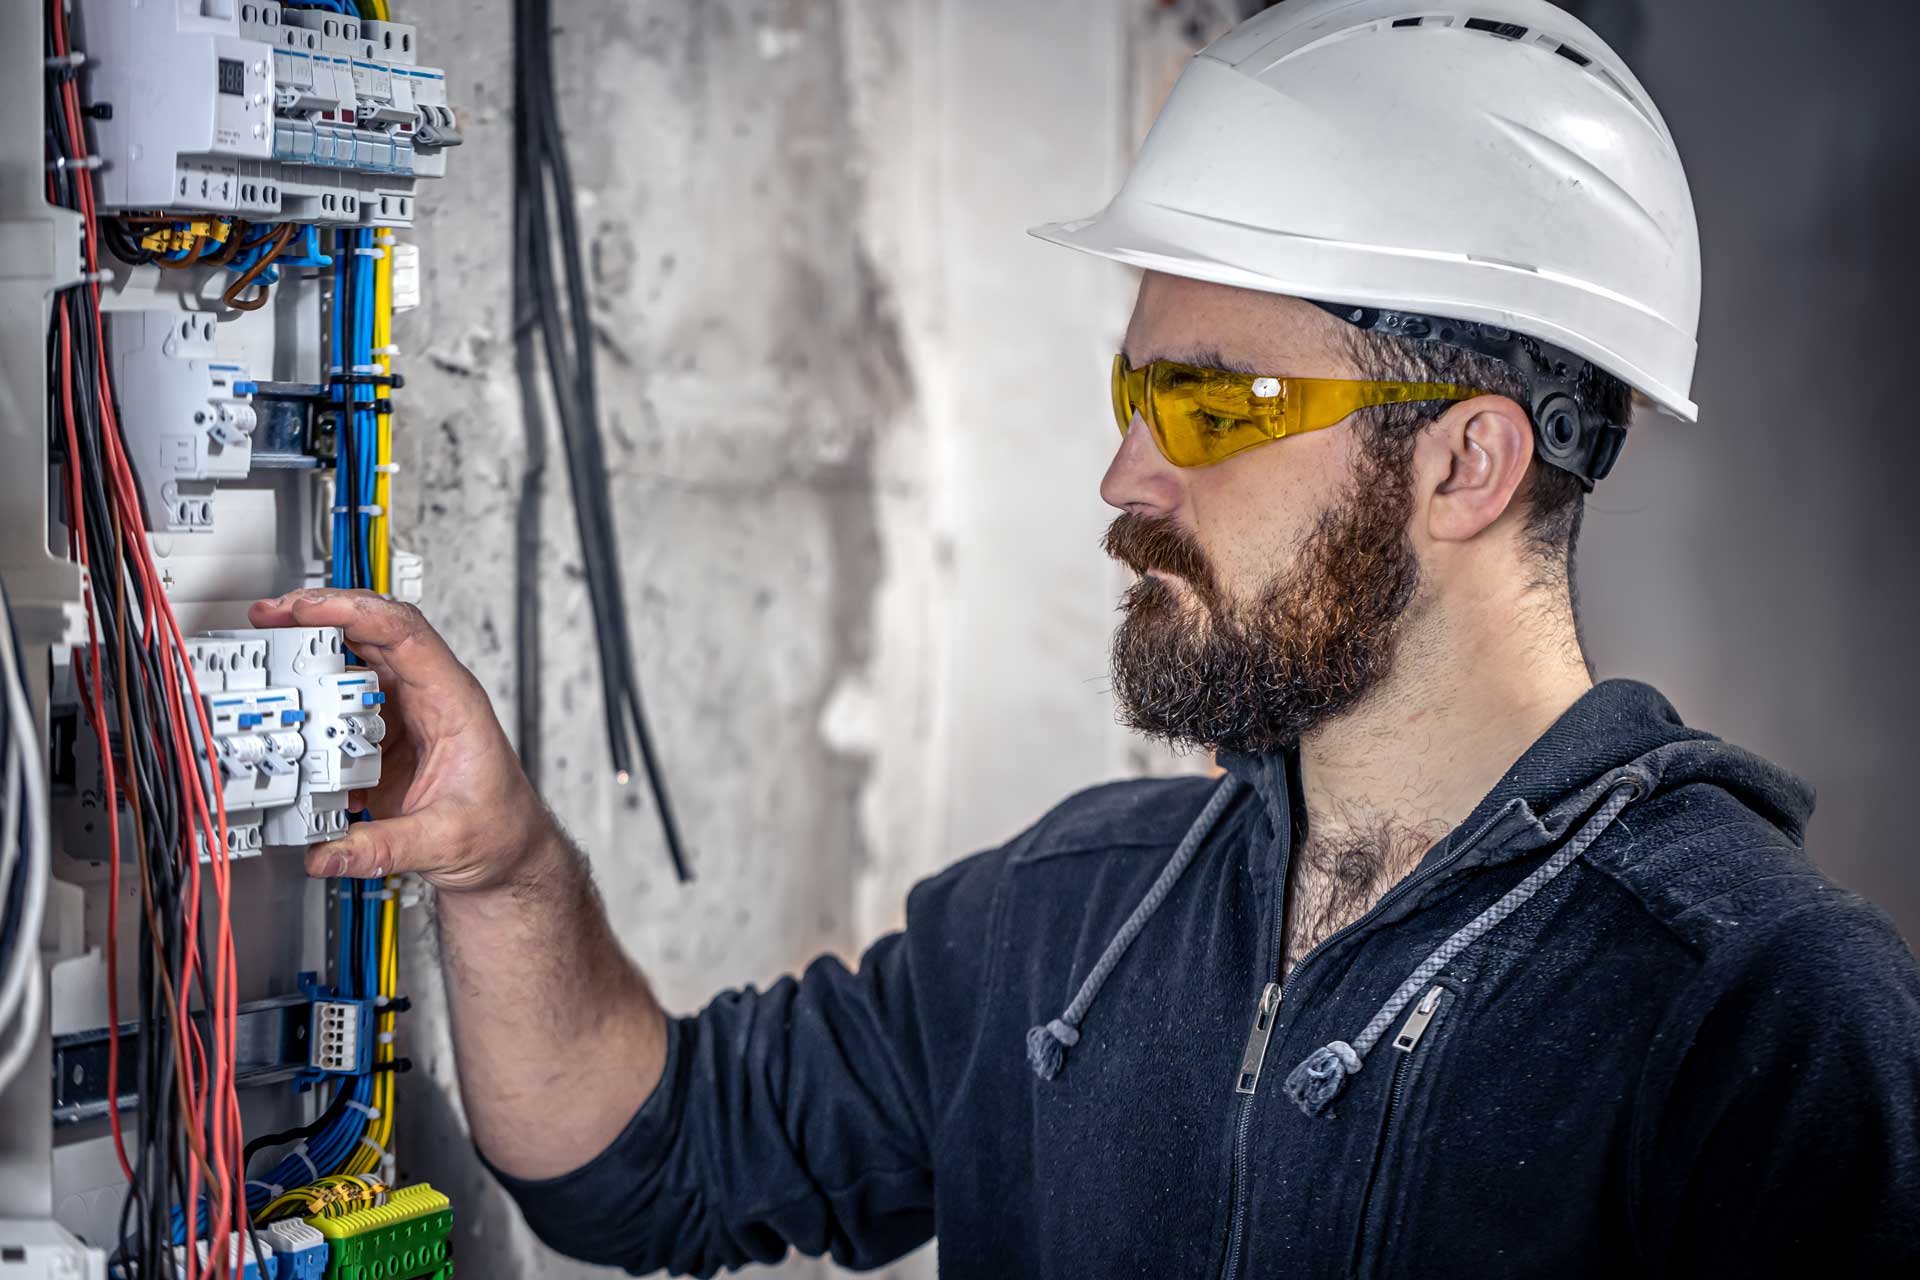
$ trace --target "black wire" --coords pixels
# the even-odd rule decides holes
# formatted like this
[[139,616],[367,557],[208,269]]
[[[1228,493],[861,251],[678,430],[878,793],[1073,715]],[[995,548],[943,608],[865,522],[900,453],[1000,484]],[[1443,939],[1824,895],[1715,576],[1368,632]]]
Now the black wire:
[[[571,177],[553,84],[550,7],[547,0],[515,0],[516,259],[526,281],[516,280],[516,303],[530,302],[544,352],[565,454],[601,666],[610,757],[623,780],[630,772],[629,730],[637,743],[675,874],[683,881],[691,878],[638,687],[617,556],[617,546],[598,411],[593,328]],[[529,395],[531,378],[523,373],[523,399],[537,404],[537,392]],[[557,277],[563,274],[567,296],[563,320]],[[561,270],[556,270],[552,240],[557,230]],[[523,528],[520,556],[528,554],[525,541],[538,535]]]

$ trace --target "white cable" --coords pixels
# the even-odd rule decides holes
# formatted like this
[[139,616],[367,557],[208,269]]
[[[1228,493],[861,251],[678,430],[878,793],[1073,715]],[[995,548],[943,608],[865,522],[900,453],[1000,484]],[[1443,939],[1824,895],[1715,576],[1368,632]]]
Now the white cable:
[[[38,987],[39,940],[47,893],[50,856],[47,791],[39,738],[20,674],[9,617],[0,619],[0,654],[11,725],[8,736],[10,753],[19,752],[30,838],[25,851],[27,879],[15,954],[6,958],[7,969],[0,983],[0,1028],[8,1024],[20,1000],[23,986],[30,980]],[[39,995],[38,991],[31,998],[37,1008],[29,1026],[23,1017],[22,1039],[31,1042],[37,1028]],[[10,829],[18,820],[20,808],[10,807],[5,817]],[[30,749],[20,751],[18,745],[23,739]],[[11,1061],[17,1051],[9,1051],[6,1058]]]
[[20,771],[21,765],[18,753],[19,734],[9,732],[5,766],[4,793],[8,820],[0,824],[0,893],[4,893],[10,883],[19,849],[18,839],[19,821]]
[[42,983],[37,972],[26,986],[17,1039],[0,1060],[0,1091],[5,1091],[23,1067],[36,1040],[43,1000]]

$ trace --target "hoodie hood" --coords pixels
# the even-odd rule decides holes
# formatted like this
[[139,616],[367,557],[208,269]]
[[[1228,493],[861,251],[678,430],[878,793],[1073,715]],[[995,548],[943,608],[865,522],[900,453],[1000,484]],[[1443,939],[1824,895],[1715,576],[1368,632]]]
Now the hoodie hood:
[[[1471,840],[1477,848],[1462,865],[1477,865],[1528,852],[1565,831],[1567,821],[1551,821],[1557,810],[1591,808],[1593,787],[1614,772],[1637,763],[1655,795],[1684,785],[1707,784],[1727,792],[1801,848],[1816,799],[1811,785],[1768,760],[1683,723],[1671,703],[1655,689],[1637,681],[1613,678],[1595,685],[1560,716],[1507,771],[1463,823],[1429,852],[1422,865],[1448,857],[1464,841]],[[1229,775],[1259,794],[1275,832],[1300,823],[1294,809],[1299,764],[1291,753],[1266,756],[1223,754],[1218,759]]]

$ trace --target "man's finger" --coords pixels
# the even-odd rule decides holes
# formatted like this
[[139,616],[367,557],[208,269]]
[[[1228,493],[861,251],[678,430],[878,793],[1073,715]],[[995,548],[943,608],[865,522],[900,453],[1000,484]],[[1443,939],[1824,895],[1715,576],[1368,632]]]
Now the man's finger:
[[411,871],[429,871],[439,869],[430,864],[434,853],[445,845],[433,836],[434,822],[422,813],[354,824],[343,838],[309,847],[304,861],[308,875],[317,878],[371,878]]
[[293,591],[277,598],[256,602],[249,610],[249,619],[259,627],[338,627],[343,631],[348,646],[384,676],[412,686],[466,678],[468,673],[417,608],[368,591],[314,588]]

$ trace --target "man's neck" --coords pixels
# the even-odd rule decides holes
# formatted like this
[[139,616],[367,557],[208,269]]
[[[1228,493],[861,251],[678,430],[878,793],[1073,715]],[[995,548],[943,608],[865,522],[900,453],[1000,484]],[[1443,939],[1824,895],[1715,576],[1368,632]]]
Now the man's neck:
[[1574,638],[1572,618],[1476,609],[1472,616],[1487,620],[1470,633],[1435,624],[1404,643],[1393,674],[1355,709],[1305,735],[1300,745],[1301,775],[1308,830],[1291,878],[1287,953],[1290,965],[1327,934],[1350,923],[1414,868],[1428,847],[1466,819],[1509,768],[1593,684]]

